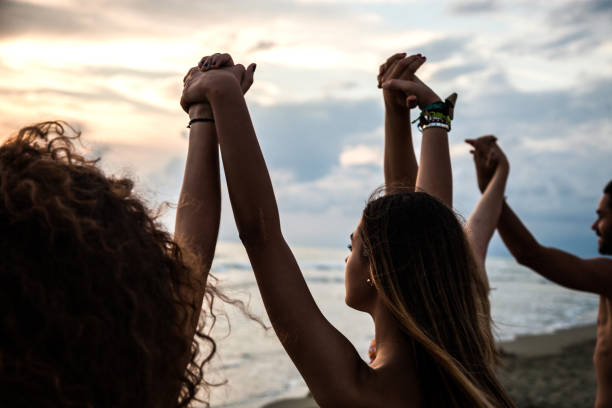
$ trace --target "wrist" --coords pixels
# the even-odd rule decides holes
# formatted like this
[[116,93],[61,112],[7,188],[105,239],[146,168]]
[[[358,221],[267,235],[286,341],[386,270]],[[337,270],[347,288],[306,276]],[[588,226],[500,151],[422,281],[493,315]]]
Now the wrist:
[[219,103],[220,103],[229,98],[230,99],[238,97],[243,97],[242,90],[237,80],[228,78],[217,81],[214,87],[210,88],[207,93],[207,99],[210,103],[210,105],[214,106]]
[[443,102],[441,98],[436,95],[435,93],[431,93],[431,94],[426,96],[419,100],[419,109],[423,109],[432,104],[440,102]]
[[400,102],[405,98],[401,97],[399,99],[397,95],[394,95],[390,92],[386,90],[383,90],[383,99],[385,107],[386,112],[395,115],[399,116],[403,116],[407,114],[411,110],[404,104]]
[[189,119],[204,118],[213,118],[213,114],[212,109],[209,103],[197,103],[189,106]]

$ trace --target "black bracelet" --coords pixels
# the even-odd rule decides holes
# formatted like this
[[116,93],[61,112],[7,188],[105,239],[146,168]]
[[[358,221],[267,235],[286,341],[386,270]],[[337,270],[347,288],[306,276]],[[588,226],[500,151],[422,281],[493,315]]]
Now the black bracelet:
[[193,123],[200,122],[214,122],[214,119],[210,118],[195,118],[190,120],[188,125],[187,128],[191,128],[191,126]]

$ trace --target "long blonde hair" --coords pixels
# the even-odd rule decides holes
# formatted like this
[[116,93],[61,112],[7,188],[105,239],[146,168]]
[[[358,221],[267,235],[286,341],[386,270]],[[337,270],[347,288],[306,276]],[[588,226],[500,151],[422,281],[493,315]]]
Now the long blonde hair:
[[478,270],[461,225],[456,216],[448,207],[426,193],[407,191],[398,191],[378,197],[372,196],[364,210],[360,231],[370,265],[372,277],[379,294],[412,343],[424,406],[475,407],[515,407],[495,376],[493,363],[497,355],[492,334],[486,284]]

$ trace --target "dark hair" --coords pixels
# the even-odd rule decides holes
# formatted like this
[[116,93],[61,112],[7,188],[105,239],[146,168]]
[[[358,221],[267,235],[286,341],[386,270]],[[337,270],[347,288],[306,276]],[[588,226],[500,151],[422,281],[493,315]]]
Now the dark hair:
[[610,194],[608,195],[612,196],[612,180],[608,182],[608,183],[605,187],[603,191],[604,194]]
[[[64,122],[46,122],[24,128],[0,146],[0,317],[0,398],[16,407],[186,407],[194,400],[199,389],[210,385],[203,379],[203,367],[215,353],[215,342],[202,329],[202,319],[197,326],[195,339],[188,334],[192,316],[200,316],[200,306],[183,295],[199,288],[192,281],[192,270],[183,259],[181,249],[132,190],[133,184],[130,179],[107,177],[96,165],[96,160],[88,160],[75,152],[73,143],[81,134],[66,135]],[[212,307],[214,287],[206,286],[206,307]],[[200,354],[201,345],[207,350]]]
[[378,292],[403,329],[413,346],[413,352],[425,406],[466,407],[514,407],[494,374],[496,351],[492,334],[486,283],[477,267],[462,227],[456,216],[447,206],[425,192],[395,191],[379,197],[372,197],[364,210],[360,231],[370,263],[372,277]]

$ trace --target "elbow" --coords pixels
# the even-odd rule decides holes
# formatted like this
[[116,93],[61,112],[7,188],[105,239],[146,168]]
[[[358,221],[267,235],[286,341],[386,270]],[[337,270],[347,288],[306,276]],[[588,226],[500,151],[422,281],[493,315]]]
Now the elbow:
[[254,249],[258,249],[266,246],[270,243],[275,241],[278,237],[282,237],[278,220],[260,218],[259,222],[246,225],[238,225],[239,238],[244,246],[247,250]]
[[543,248],[540,244],[536,243],[536,244],[527,248],[523,249],[518,252],[514,254],[516,260],[520,265],[528,267],[532,267],[535,260],[539,258],[539,254],[540,254]]

